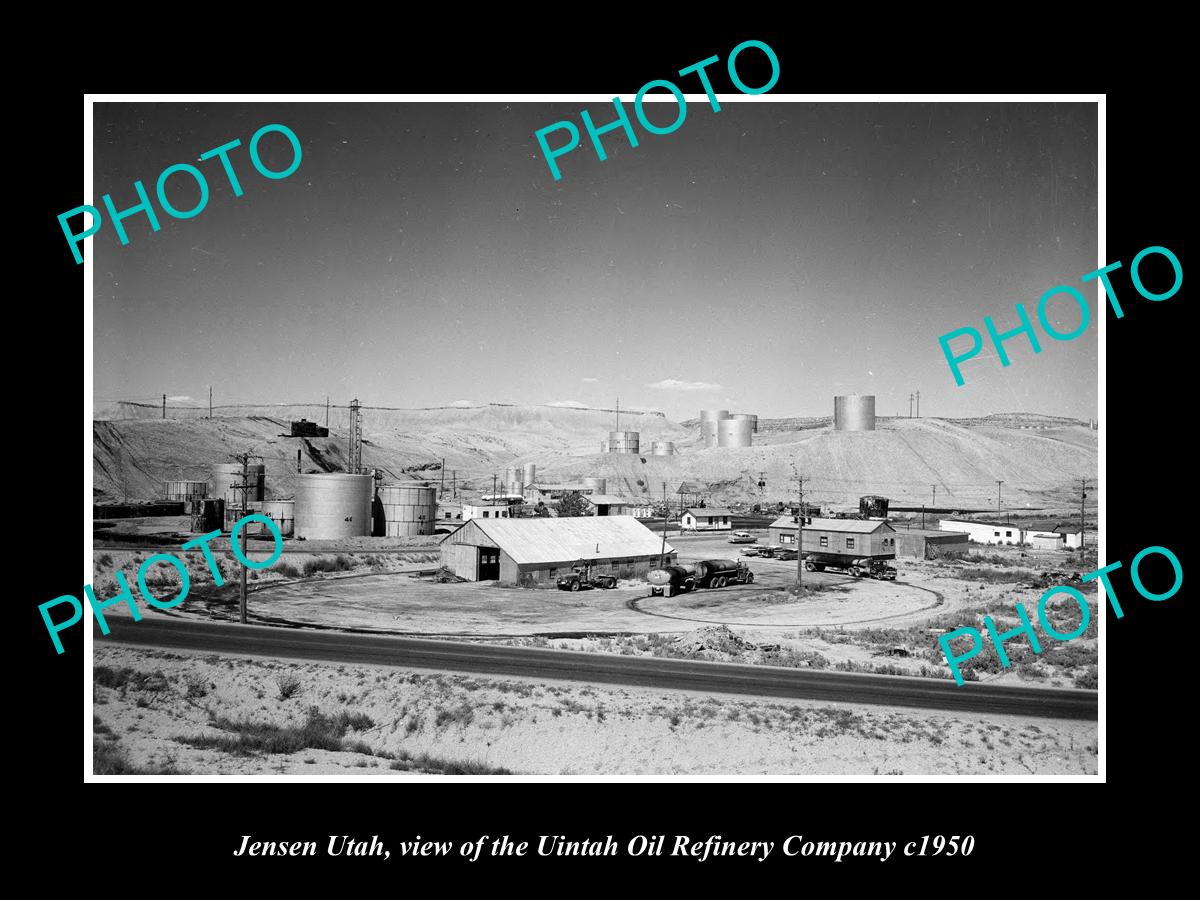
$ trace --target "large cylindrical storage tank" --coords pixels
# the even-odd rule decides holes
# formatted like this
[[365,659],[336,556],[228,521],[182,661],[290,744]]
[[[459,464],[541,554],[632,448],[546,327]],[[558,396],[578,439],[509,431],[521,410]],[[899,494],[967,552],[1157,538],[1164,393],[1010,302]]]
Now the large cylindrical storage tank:
[[758,416],[755,414],[734,414],[730,417],[735,420],[749,420],[752,424],[752,433],[758,433]]
[[195,501],[204,499],[207,494],[208,481],[171,480],[165,482],[165,499],[173,501],[182,501],[189,506]]
[[437,492],[435,488],[394,484],[386,484],[380,487],[378,495],[382,505],[385,526],[384,534],[389,537],[399,537],[432,534],[436,523],[437,503]]
[[675,446],[674,442],[668,441],[655,441],[651,443],[650,455],[659,456],[667,456],[675,454]]
[[290,537],[294,535],[295,500],[274,500],[262,502],[261,513],[269,518],[278,526],[283,537]]
[[296,538],[317,539],[370,536],[372,522],[373,476],[341,473],[324,473],[320,474],[300,474],[295,477],[294,533]]
[[705,447],[717,447],[717,422],[729,419],[730,415],[729,410],[718,409],[714,410],[700,410],[700,433]]
[[834,426],[836,431],[860,431],[875,430],[875,395],[845,395],[835,396],[834,415]]
[[[216,464],[209,482],[209,497],[225,499],[227,503],[240,505],[242,501],[242,489],[232,487],[243,482],[243,468],[240,463]],[[246,498],[251,502],[265,500],[265,464],[252,464],[247,467],[247,482],[251,485]]]
[[510,496],[523,496],[524,490],[524,484],[522,480],[508,481],[504,487],[504,492]]
[[640,453],[640,433],[631,431],[610,431],[608,440],[610,452],[617,453],[636,454]]
[[717,422],[717,447],[752,447],[753,423],[746,419],[728,419]]
[[527,463],[522,466],[521,474],[523,484],[527,486],[531,485],[535,483],[536,469],[536,465],[532,463]]
[[597,477],[583,478],[583,486],[595,494],[602,494],[606,493],[606,479]]

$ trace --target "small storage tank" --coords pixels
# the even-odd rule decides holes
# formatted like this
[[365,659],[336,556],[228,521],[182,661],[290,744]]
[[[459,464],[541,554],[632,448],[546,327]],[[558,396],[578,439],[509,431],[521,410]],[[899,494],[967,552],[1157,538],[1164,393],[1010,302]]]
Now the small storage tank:
[[272,520],[278,526],[283,537],[290,537],[294,534],[295,500],[271,500],[273,501],[263,501],[260,512]]
[[747,419],[736,419],[732,418],[717,422],[717,447],[752,447],[753,423]]
[[746,420],[752,422],[752,433],[758,433],[758,418],[757,414],[734,414],[730,417],[735,420]]
[[671,441],[655,441],[651,443],[651,455],[658,456],[669,456],[675,454],[675,444]]
[[606,479],[597,477],[583,478],[583,484],[585,488],[590,489],[593,494],[606,494]]
[[640,452],[640,433],[632,431],[610,431],[608,441],[611,453],[637,454]]
[[173,501],[182,501],[190,506],[194,501],[201,500],[207,495],[208,482],[204,481],[171,480],[165,482],[165,499]]
[[301,474],[295,477],[294,526],[294,537],[308,539],[324,539],[367,536],[371,534],[374,477],[370,475],[335,473]]
[[834,417],[834,426],[836,431],[860,431],[875,430],[875,395],[845,395],[835,396]]
[[522,466],[522,481],[527,486],[533,485],[535,483],[536,471],[536,465],[532,463],[527,463]]
[[432,534],[437,520],[437,488],[396,484],[385,484],[380,487],[378,495],[381,504],[384,523],[383,534],[389,537],[399,537]]
[[[235,503],[240,505],[242,501],[242,490],[231,486],[242,483],[243,475],[243,466],[239,463],[227,463],[214,466],[212,477],[209,482],[208,496],[223,499],[229,504]],[[265,464],[252,464],[247,467],[247,480],[250,486],[247,496],[248,501],[260,501],[265,499]]]

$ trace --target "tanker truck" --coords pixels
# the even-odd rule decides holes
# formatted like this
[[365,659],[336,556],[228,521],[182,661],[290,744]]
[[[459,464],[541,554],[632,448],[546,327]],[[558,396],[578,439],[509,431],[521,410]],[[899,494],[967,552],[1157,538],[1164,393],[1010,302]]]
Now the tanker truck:
[[652,595],[670,596],[699,588],[721,588],[729,584],[751,584],[754,579],[753,573],[744,561],[727,559],[703,560],[688,566],[676,565],[653,571],[648,574]]

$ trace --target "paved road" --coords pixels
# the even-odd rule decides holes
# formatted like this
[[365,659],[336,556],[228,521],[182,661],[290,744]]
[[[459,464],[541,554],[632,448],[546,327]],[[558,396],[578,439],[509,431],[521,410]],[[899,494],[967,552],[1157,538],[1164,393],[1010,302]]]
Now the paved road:
[[201,623],[155,617],[136,622],[113,618],[108,638],[95,632],[97,643],[107,641],[193,651],[226,652],[293,659],[433,669],[517,677],[532,677],[733,694],[1075,719],[1097,719],[1096,692],[990,686],[970,683],[958,688],[952,682],[929,679],[716,663],[355,634],[319,632],[219,623]]

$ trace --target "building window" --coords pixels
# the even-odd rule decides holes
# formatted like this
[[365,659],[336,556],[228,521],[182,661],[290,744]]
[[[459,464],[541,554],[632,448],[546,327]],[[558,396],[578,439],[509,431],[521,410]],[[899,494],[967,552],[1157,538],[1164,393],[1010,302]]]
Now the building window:
[[854,549],[855,545],[855,539],[852,537],[846,537],[846,549]]
[[489,511],[485,510],[484,510],[482,514],[483,518],[488,518],[489,516]]
[[1006,537],[1010,537],[1013,535],[1012,534],[1011,530],[1006,530]]
[[823,548],[827,548],[829,539],[827,535],[821,535],[819,541],[819,545]]
[[999,531],[995,531],[994,534],[994,536],[998,538],[1000,535]]
[[794,535],[786,534],[781,534],[780,539],[782,544],[794,543],[795,539]]

